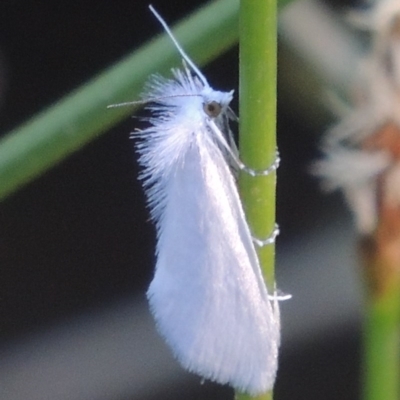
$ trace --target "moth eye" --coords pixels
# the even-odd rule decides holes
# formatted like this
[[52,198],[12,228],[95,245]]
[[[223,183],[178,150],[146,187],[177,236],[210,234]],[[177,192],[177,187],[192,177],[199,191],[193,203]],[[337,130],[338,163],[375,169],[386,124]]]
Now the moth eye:
[[211,101],[213,102],[205,103],[203,104],[203,108],[205,113],[209,116],[213,118],[217,117],[221,112],[222,108],[221,104],[215,101]]

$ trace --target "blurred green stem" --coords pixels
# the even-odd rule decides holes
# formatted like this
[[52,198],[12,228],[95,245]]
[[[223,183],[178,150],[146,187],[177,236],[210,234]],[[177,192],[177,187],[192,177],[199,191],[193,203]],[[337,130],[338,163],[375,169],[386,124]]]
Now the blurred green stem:
[[[94,78],[86,84],[0,139],[0,201],[67,157],[132,113],[135,107],[125,107],[107,110],[106,105],[127,101],[137,100],[145,82],[151,73],[167,74],[171,68],[181,65],[180,57],[170,40],[165,34],[146,44],[132,54]],[[172,28],[181,45],[198,64],[202,65],[216,58],[235,44],[238,38],[237,19],[239,0],[213,0]],[[149,23],[158,24],[149,11]],[[281,0],[283,6],[290,0]]]
[[400,400],[400,290],[400,282],[397,285],[389,290],[381,297],[377,299],[370,299],[367,305],[364,327],[364,400]]
[[[274,162],[276,155],[276,89],[277,47],[277,5],[276,0],[241,0],[239,15],[240,67],[240,86],[239,90],[240,102],[240,133],[239,138],[240,156],[243,162],[249,167],[256,170],[265,170]],[[259,238],[266,238],[273,232],[275,221],[275,203],[276,173],[266,176],[252,177],[245,173],[241,173],[239,182],[241,195],[247,219],[253,235]],[[274,267],[275,249],[272,244],[259,249],[258,253],[264,276],[270,290],[274,290]],[[272,399],[272,392],[257,397],[257,399]],[[237,394],[237,399],[243,400],[250,398],[243,394]]]
[[[171,68],[181,65],[180,56],[168,37],[164,35],[146,44],[125,59],[107,70],[44,111],[0,139],[0,200],[4,198],[19,188],[44,172],[127,116],[132,114],[134,107],[125,107],[109,110],[105,107],[109,104],[138,99],[144,83],[151,73],[167,74]],[[201,65],[213,59],[234,45],[237,40],[237,18],[238,0],[217,0],[210,3],[174,27],[174,32],[183,47],[195,61]],[[153,23],[162,33],[162,29],[149,11],[149,23]]]
[[[361,243],[367,289],[367,294],[363,334],[363,400],[400,400],[400,253],[392,250],[400,247],[399,219],[390,214],[390,219],[385,219],[381,214],[380,224],[374,236],[364,239]],[[397,229],[390,230],[390,236],[383,236],[380,232],[387,232],[386,227],[395,220]]]

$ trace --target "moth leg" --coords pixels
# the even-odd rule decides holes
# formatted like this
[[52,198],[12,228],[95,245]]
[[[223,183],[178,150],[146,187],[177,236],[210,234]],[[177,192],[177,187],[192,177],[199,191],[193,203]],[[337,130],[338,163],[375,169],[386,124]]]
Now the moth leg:
[[286,294],[276,290],[275,291],[273,295],[268,295],[268,299],[274,301],[281,301],[288,300],[292,298],[292,295],[290,294]]
[[265,239],[261,239],[253,237],[252,238],[253,241],[257,247],[262,247],[275,243],[276,239],[280,232],[279,227],[277,224],[275,224],[274,229],[270,235],[266,238]]
[[[262,247],[275,243],[276,239],[276,238],[279,234],[279,227],[276,223],[274,229],[270,235],[270,236],[265,239],[260,239],[253,237],[252,238],[253,241],[257,247]],[[268,295],[268,299],[275,302],[280,301],[291,299],[292,296],[290,294],[286,294],[279,291],[275,288],[274,293],[273,295]]]
[[227,142],[224,136],[218,127],[212,119],[208,119],[208,125],[215,135],[218,141],[228,153],[231,158],[239,169],[247,173],[252,176],[266,176],[270,174],[278,169],[280,162],[280,158],[279,153],[280,152],[276,151],[276,156],[274,161],[271,166],[266,169],[262,170],[255,170],[245,165],[238,157],[236,145],[232,148]]
[[251,168],[247,166],[239,160],[238,160],[240,163],[239,168],[250,175],[251,176],[255,177],[256,176],[266,176],[273,172],[277,170],[280,164],[280,158],[279,151],[276,151],[276,154],[274,162],[266,169],[262,170],[256,170]]

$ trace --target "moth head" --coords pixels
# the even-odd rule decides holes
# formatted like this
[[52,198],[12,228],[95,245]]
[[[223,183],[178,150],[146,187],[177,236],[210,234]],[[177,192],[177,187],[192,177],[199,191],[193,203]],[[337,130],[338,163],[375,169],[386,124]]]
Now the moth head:
[[[203,110],[209,118],[216,118],[222,113],[226,111],[233,97],[233,91],[229,92],[225,92],[215,91],[210,88],[205,88],[206,93],[203,93]],[[210,93],[207,93],[207,89],[209,89]]]
[[212,102],[207,102],[203,103],[203,109],[206,114],[211,118],[215,118],[219,116],[222,110],[222,105],[219,103],[215,101],[210,101]]

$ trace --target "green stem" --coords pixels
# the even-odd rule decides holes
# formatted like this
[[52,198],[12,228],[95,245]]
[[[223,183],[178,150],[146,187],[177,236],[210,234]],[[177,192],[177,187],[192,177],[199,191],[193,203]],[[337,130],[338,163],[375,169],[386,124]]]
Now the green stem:
[[[263,170],[267,168],[274,162],[276,154],[276,87],[277,49],[277,24],[276,17],[277,7],[276,0],[241,0],[239,16],[240,27],[239,31],[240,49],[240,136],[239,140],[241,160],[249,167],[256,170]],[[275,172],[265,177],[254,177],[242,172],[239,183],[242,200],[251,231],[256,237],[265,238],[271,235],[274,228],[275,218],[275,199],[276,177]],[[275,247],[271,245],[259,249],[258,253],[264,276],[270,290],[274,290],[274,267]],[[256,397],[260,399],[272,399],[272,392]],[[250,397],[238,393],[237,398],[243,400]]]
[[385,293],[378,297],[369,299],[366,310],[366,316],[364,324],[364,396],[364,400],[396,400],[400,399],[400,281],[395,284],[393,284]]

